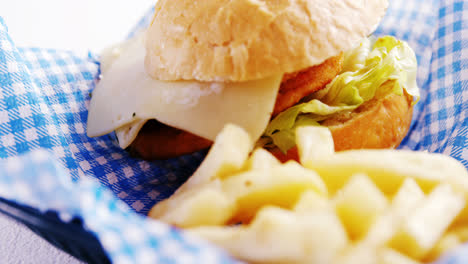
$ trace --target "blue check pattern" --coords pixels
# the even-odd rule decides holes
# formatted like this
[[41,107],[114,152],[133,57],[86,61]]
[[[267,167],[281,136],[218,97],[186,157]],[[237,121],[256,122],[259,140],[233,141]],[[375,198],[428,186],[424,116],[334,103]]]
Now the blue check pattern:
[[[119,148],[114,135],[108,135],[97,138],[87,138],[86,133],[87,110],[94,86],[99,74],[99,57],[95,54],[77,54],[69,51],[18,47],[9,36],[5,21],[0,16],[0,196],[42,210],[53,209],[58,211],[63,221],[67,221],[74,216],[82,217],[86,227],[98,237],[112,261],[118,263],[231,263],[224,253],[165,225],[143,217],[156,202],[169,196],[197,167],[206,153],[201,152],[166,161],[148,162],[133,158]],[[391,0],[387,14],[375,34],[380,35],[393,35],[408,42],[416,52],[419,64],[418,83],[421,88],[421,99],[415,108],[413,122],[409,133],[399,148],[443,153],[452,156],[468,166],[468,1],[452,0]],[[463,256],[468,250],[458,250],[456,254],[444,258],[440,263],[465,263]],[[153,15],[150,9],[129,36],[148,25]]]

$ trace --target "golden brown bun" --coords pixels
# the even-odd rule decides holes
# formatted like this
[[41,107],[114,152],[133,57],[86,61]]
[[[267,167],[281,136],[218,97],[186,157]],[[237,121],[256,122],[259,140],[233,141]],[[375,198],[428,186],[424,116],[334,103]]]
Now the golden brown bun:
[[[406,93],[404,95],[388,94],[384,96],[379,96],[365,103],[352,112],[344,113],[331,119],[324,121],[322,125],[328,126],[331,131],[334,141],[336,151],[365,148],[396,148],[401,142],[406,135],[411,124],[413,105],[413,98]],[[147,160],[171,158],[209,147],[212,142],[189,133],[162,124],[153,120],[148,122],[130,147],[131,152]],[[271,149],[272,154],[282,162],[293,160],[299,161],[297,147],[293,147],[285,154],[281,152],[278,148]]]
[[287,151],[287,153],[283,153],[280,149],[276,147],[272,149],[268,150],[281,162],[284,163],[290,160],[294,160],[299,162],[299,156],[297,147],[295,146]]
[[[336,151],[366,148],[374,149],[385,148],[397,148],[407,133],[412,120],[413,102],[413,97],[406,93],[399,95],[384,92],[383,95],[377,95],[371,100],[363,104],[352,112],[345,112],[321,123],[330,129],[333,137]],[[130,152],[147,160],[165,159],[191,153],[211,146],[212,142],[181,130],[164,125],[154,120],[149,120],[130,147]],[[297,147],[293,147],[285,154],[276,147],[269,151],[282,162],[293,160],[299,161]],[[385,85],[391,86],[391,81]]]
[[405,95],[388,94],[384,97],[379,98],[375,98],[364,104],[350,114],[343,114],[323,122],[322,125],[329,127],[333,137],[336,151],[351,149],[372,148],[397,148],[406,135],[411,124],[413,108],[413,97],[405,93]]
[[[406,93],[400,96],[392,93],[384,96],[379,96],[365,103],[352,112],[344,113],[333,118],[325,121],[321,124],[330,128],[333,137],[336,151],[367,148],[373,149],[390,148],[397,148],[408,132],[412,120],[413,102],[413,98]],[[291,159],[298,160],[297,148],[294,147],[285,154],[275,147],[271,151],[280,161],[284,162]]]
[[176,157],[210,147],[213,143],[211,141],[182,130],[165,125],[154,120],[149,120],[143,127],[128,149],[131,155],[140,157],[146,160],[151,160],[166,159]]
[[159,0],[156,5],[155,16],[147,34],[145,66],[148,73],[156,79],[165,80],[238,81],[258,79],[278,73],[290,73],[321,63],[326,59],[352,47],[374,30],[383,16],[388,4],[387,0],[270,0],[263,1],[253,0],[207,0],[203,1],[185,0]]

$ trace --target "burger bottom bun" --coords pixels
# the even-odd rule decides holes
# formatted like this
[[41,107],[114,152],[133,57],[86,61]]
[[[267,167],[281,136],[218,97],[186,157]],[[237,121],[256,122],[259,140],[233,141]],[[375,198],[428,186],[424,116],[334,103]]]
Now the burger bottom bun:
[[155,120],[149,120],[143,127],[136,138],[128,148],[131,155],[136,157],[140,157],[146,160],[168,159],[195,152],[199,150],[207,148],[212,145],[212,141],[200,137],[190,133],[161,123]]
[[[329,128],[333,137],[336,151],[367,148],[373,149],[390,148],[397,148],[407,133],[412,120],[413,102],[413,97],[406,93],[399,95],[392,93],[388,93],[384,87],[379,94],[353,111],[343,113],[326,120],[321,124]],[[172,158],[210,147],[212,142],[188,132],[165,125],[154,120],[150,120],[146,123],[129,149],[131,154],[148,160]],[[290,160],[299,160],[297,146],[289,150],[286,154],[277,148],[270,149],[270,152],[283,162]],[[391,87],[392,82],[387,82],[386,87]]]
[[[322,124],[330,129],[334,141],[335,151],[339,151],[353,149],[361,149],[366,148],[371,149],[394,148],[398,147],[408,132],[411,123],[413,110],[413,97],[405,92],[403,96],[392,93],[381,96],[377,96],[371,100],[363,104],[352,112],[347,112],[326,120]],[[270,150],[280,161],[284,162],[291,159],[298,160],[298,156],[297,147],[293,147],[286,154],[277,148]]]
[[327,120],[321,124],[330,128],[333,137],[336,151],[351,149],[374,148],[397,148],[408,132],[411,123],[413,110],[413,97],[406,93],[403,95],[389,94],[385,97],[370,101],[352,112],[349,118],[340,115],[332,119]]

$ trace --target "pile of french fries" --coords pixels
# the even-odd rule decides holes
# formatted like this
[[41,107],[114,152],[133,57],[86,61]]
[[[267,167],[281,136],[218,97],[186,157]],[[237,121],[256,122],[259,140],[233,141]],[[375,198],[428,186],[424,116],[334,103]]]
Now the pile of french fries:
[[328,129],[320,127],[299,127],[296,132],[300,163],[292,161],[282,164],[266,150],[259,148],[252,151],[253,143],[245,131],[235,125],[227,125],[219,135],[202,165],[173,196],[155,205],[149,216],[185,229],[190,233],[204,238],[225,249],[233,256],[241,260],[253,263],[347,263],[409,264],[433,261],[447,251],[468,240],[468,172],[461,163],[447,156],[422,152],[387,150],[354,150],[335,153],[332,138]]

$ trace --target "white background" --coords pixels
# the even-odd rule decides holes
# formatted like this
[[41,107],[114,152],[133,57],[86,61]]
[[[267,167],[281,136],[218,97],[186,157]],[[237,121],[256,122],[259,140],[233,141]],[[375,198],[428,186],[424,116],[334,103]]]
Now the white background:
[[[72,50],[79,52],[93,51],[98,52],[105,47],[124,38],[147,10],[154,4],[156,0],[83,0],[79,1],[53,0],[0,0],[0,14],[6,22],[10,35],[17,46],[32,47],[42,47]],[[27,229],[0,214],[0,263],[79,263],[78,261],[54,248]]]
[[154,4],[156,0],[81,0],[72,1],[68,0],[0,0],[0,14],[6,22],[10,35],[18,46],[36,46],[84,51],[91,49],[95,51],[120,40],[126,36],[129,31],[149,8]]

